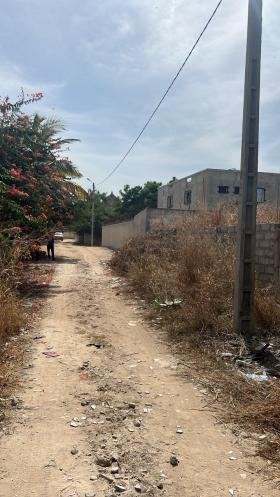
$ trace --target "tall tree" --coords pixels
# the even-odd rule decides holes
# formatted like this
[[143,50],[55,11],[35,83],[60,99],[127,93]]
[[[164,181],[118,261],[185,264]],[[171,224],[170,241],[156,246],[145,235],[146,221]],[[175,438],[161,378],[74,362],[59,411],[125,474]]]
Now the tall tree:
[[76,140],[62,139],[59,135],[64,129],[63,125],[57,120],[44,118],[37,114],[30,116],[22,112],[23,105],[40,100],[43,96],[40,92],[27,98],[22,94],[21,98],[13,104],[8,98],[0,100],[0,228],[6,228],[17,227],[20,232],[39,234],[53,227],[58,223],[70,219],[73,206],[76,200],[82,193],[81,187],[72,183],[72,178],[78,178],[82,175],[65,154],[63,147]]
[[123,189],[120,192],[120,199],[121,203],[120,212],[122,216],[129,217],[133,217],[142,210],[148,207],[151,208],[156,208],[157,204],[157,195],[158,189],[162,184],[155,181],[148,181],[142,186],[138,186],[130,187],[129,185],[125,185]]

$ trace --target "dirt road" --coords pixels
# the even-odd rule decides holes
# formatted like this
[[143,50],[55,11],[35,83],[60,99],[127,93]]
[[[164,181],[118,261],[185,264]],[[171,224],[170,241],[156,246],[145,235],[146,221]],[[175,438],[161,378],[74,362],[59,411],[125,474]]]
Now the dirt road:
[[238,446],[234,437],[224,430],[209,413],[202,410],[204,393],[178,375],[176,359],[169,354],[160,331],[151,331],[143,321],[140,307],[133,300],[129,302],[120,294],[115,281],[102,263],[111,255],[106,249],[80,247],[65,243],[57,249],[64,258],[56,266],[56,272],[46,302],[44,314],[32,342],[32,366],[23,370],[25,389],[17,393],[22,402],[14,408],[12,425],[7,435],[1,438],[0,497],[110,497],[121,493],[124,497],[136,495],[180,497],[275,497],[280,493],[255,474],[259,462],[248,457]]

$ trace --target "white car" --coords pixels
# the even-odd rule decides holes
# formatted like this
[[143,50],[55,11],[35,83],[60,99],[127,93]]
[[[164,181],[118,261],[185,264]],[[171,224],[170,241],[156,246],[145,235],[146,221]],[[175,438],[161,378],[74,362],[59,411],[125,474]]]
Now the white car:
[[61,232],[57,231],[56,233],[55,231],[54,238],[56,240],[58,240],[63,241],[63,232]]

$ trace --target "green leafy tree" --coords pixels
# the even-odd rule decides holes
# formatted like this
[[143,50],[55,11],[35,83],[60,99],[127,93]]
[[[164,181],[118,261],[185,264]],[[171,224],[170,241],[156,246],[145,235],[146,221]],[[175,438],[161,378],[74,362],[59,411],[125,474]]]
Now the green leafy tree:
[[38,101],[43,97],[42,93],[36,93],[26,98],[23,93],[14,105],[8,98],[0,100],[0,229],[15,228],[21,233],[38,235],[56,226],[60,223],[70,221],[75,203],[79,197],[85,193],[79,186],[72,183],[72,178],[78,178],[82,175],[65,154],[64,148],[76,140],[62,139],[59,134],[65,129],[59,120],[43,118],[37,114],[30,116],[23,113],[22,108],[26,104]]
[[146,208],[157,208],[157,195],[158,189],[162,184],[155,181],[147,181],[144,186],[140,186],[130,187],[129,185],[125,185],[123,189],[120,192],[120,203],[121,201],[120,214],[123,216],[128,218],[134,216],[142,210]]
[[[112,194],[109,195],[96,191],[94,195],[94,237],[96,241],[100,241],[101,237],[102,224],[115,219],[119,216],[120,200]],[[91,230],[92,206],[92,192],[89,192],[86,198],[77,202],[74,208],[74,216],[71,224],[71,228],[78,233],[89,233]]]
[[[161,184],[155,181],[148,181],[142,186],[131,187],[126,184],[118,197],[112,194],[108,194],[99,192],[95,192],[94,201],[94,233],[95,241],[98,242],[101,237],[102,224],[111,222],[120,221],[133,217],[142,210],[146,208],[156,208],[157,204],[157,193],[158,189]],[[74,208],[74,218],[71,224],[72,229],[79,233],[90,233],[91,229],[91,220],[92,198],[90,192],[86,199],[79,201]]]

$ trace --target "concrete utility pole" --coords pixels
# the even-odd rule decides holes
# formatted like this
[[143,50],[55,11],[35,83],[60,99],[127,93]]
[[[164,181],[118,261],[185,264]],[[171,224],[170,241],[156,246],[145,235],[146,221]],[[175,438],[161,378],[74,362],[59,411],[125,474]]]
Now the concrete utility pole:
[[245,83],[242,144],[241,163],[240,208],[237,244],[237,257],[234,304],[234,325],[235,331],[250,339],[254,333],[255,328],[254,315],[255,269],[256,225],[257,193],[258,161],[259,123],[260,77],[261,51],[262,19],[262,0],[249,0],[248,26]]
[[91,247],[93,247],[94,243],[94,210],[95,192],[95,185],[93,181],[88,178],[87,179],[88,181],[92,183],[92,193],[91,191],[92,199],[91,216]]

